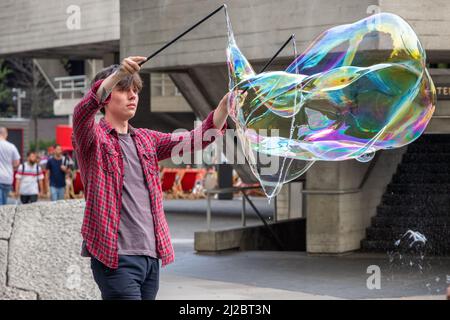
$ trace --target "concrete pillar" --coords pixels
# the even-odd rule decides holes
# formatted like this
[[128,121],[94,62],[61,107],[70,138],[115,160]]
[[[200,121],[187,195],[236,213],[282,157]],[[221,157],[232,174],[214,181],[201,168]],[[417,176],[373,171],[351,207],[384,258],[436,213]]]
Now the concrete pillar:
[[303,188],[303,182],[293,182],[288,184],[289,188],[289,217],[290,219],[301,218],[303,217],[303,196],[302,192]]
[[276,202],[277,218],[278,221],[290,219],[301,218],[303,214],[302,188],[303,184],[302,182],[293,182],[284,185],[279,193],[276,198]]
[[90,81],[95,77],[95,76],[98,72],[104,68],[104,60],[98,59],[89,59],[85,60],[85,74],[87,77],[89,82]]
[[279,221],[289,219],[289,185],[285,184],[282,188],[279,194],[277,195],[276,200],[277,220]]
[[361,183],[371,163],[362,163],[352,160],[337,162],[316,162],[307,173],[307,188],[304,192],[306,201],[307,215],[307,252],[312,253],[341,253],[359,249],[361,240],[365,237],[365,230],[370,224],[370,220],[376,213],[376,209],[386,188],[397,168],[406,147],[398,149],[385,151],[378,155],[378,159],[371,160],[376,161],[364,186],[359,189]]

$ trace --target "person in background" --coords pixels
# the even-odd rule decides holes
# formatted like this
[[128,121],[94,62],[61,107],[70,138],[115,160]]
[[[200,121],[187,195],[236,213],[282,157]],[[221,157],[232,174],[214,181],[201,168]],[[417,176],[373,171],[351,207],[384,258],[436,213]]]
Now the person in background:
[[15,145],[7,141],[8,133],[7,129],[4,127],[0,127],[0,205],[4,205],[7,204],[8,196],[11,191],[14,178],[14,170],[16,170],[20,163],[20,155]]
[[71,187],[73,183],[73,176],[74,162],[71,157],[69,152],[64,152],[63,155],[63,160],[62,164],[67,170],[66,169],[65,180],[66,182],[64,199],[70,199],[70,193]]
[[61,146],[56,144],[54,147],[54,155],[48,159],[46,169],[46,183],[50,188],[51,197],[51,201],[63,200],[64,198],[66,182],[66,174],[69,171],[66,165],[64,165],[64,159]]
[[30,203],[36,202],[39,196],[43,197],[43,182],[44,176],[42,170],[38,164],[38,160],[36,152],[30,150],[27,154],[27,161],[21,164],[17,170],[16,175],[15,196],[18,197],[20,196],[21,203],[25,204]]
[[[49,147],[48,147],[46,151],[41,151],[39,157],[39,166],[40,166],[45,177],[46,177],[46,173],[47,171],[46,169],[48,160],[53,153],[53,146]],[[46,198],[50,196],[50,192],[49,187],[47,183],[44,183],[43,186],[44,186],[44,190],[42,190],[42,191]],[[44,179],[45,182],[45,178],[44,178]]]

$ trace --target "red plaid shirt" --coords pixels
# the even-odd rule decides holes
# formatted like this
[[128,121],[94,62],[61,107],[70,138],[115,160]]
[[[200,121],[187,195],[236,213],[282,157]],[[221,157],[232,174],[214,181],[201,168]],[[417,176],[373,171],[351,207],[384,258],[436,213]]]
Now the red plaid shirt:
[[[119,144],[117,132],[102,118],[99,124],[94,123],[95,114],[104,106],[108,104],[111,96],[102,102],[98,100],[96,93],[103,80],[99,80],[78,104],[74,109],[72,141],[75,149],[85,190],[86,204],[84,218],[81,232],[87,249],[91,255],[107,266],[114,269],[118,267],[118,233],[122,200],[123,176],[123,158]],[[129,125],[130,134],[134,141],[143,171],[151,203],[151,208],[155,231],[156,249],[163,266],[174,261],[174,253],[170,238],[169,230],[163,209],[163,198],[159,174],[158,161],[171,157],[171,150],[181,142],[188,145],[190,151],[194,150],[194,136],[202,137],[206,130],[214,129],[217,134],[222,134],[225,127],[219,132],[214,128],[212,111],[201,125],[194,130],[177,135],[140,128],[134,128]],[[204,148],[214,140],[210,141],[202,141],[199,147]]]

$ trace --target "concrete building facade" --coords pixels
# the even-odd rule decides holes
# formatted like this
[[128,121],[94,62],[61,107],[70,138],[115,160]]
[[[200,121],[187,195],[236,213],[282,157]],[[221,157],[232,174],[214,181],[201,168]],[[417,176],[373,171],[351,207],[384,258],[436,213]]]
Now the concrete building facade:
[[[336,1],[326,0],[313,1],[299,0],[272,1],[260,0],[231,0],[226,2],[237,43],[256,70],[265,63],[291,34],[295,33],[299,52],[303,51],[320,33],[331,27],[356,21],[376,12],[391,12],[399,15],[409,22],[418,35],[427,53],[430,67],[450,63],[450,3],[443,1],[394,1],[372,0],[359,1],[351,0]],[[354,161],[332,162],[317,162],[306,174],[306,184],[303,191],[307,222],[307,251],[311,253],[341,253],[359,249],[367,228],[396,169],[406,148],[380,153],[372,164]],[[145,69],[155,72],[161,71],[168,72],[197,115],[201,117],[214,108],[227,89],[227,77],[225,49],[227,43],[226,22],[223,15],[218,14],[161,54],[144,65]],[[188,1],[155,1],[151,2],[135,1],[121,2],[121,56],[152,53],[180,32],[222,4],[223,1],[192,0]],[[450,133],[450,103],[440,95],[435,114],[425,133]],[[449,70],[430,68],[435,83],[445,87],[450,83]],[[284,50],[272,66],[271,70],[282,70],[293,58],[292,51]],[[290,218],[287,199],[279,205],[279,216]],[[291,192],[290,198],[301,196]],[[284,193],[288,193],[288,188],[284,188]],[[379,49],[383,50],[381,42]]]
[[[88,59],[102,59],[105,66],[129,55],[149,55],[181,32],[225,2],[230,16],[237,43],[256,70],[270,58],[291,34],[295,33],[298,51],[302,52],[321,32],[334,26],[354,22],[376,12],[391,12],[399,15],[409,22],[418,35],[427,53],[431,74],[440,91],[435,113],[426,131],[430,134],[450,134],[450,101],[445,97],[449,95],[450,70],[445,67],[450,61],[450,2],[442,0],[423,1],[417,0],[318,0],[314,1],[300,0],[271,1],[267,0],[184,0],[158,0],[152,1],[134,0],[94,1],[80,0],[75,1],[47,1],[39,4],[27,1],[18,1],[0,5],[0,11],[6,20],[7,27],[0,30],[0,56],[15,54],[36,57],[52,57],[71,56]],[[307,220],[307,251],[311,253],[341,253],[359,249],[366,230],[396,169],[406,148],[396,150],[382,152],[370,163],[360,163],[355,161],[331,162],[317,162],[306,174],[303,188],[285,188],[279,216],[288,219],[291,211],[298,217],[298,211],[289,209],[290,198],[303,196],[305,211],[303,215]],[[143,66],[142,76],[145,84],[134,125],[162,130],[174,129],[180,127],[191,128],[194,118],[204,118],[217,104],[227,90],[228,79],[225,50],[227,43],[226,21],[223,13],[215,16]],[[188,112],[185,105],[178,111],[171,105],[164,113],[163,101],[152,111],[151,74],[167,74],[192,110]],[[64,11],[74,4],[81,9],[81,29],[67,27],[69,15]],[[285,49],[269,69],[281,71],[293,58],[292,51]],[[235,167],[243,179],[251,182],[252,176],[246,166]],[[14,14],[24,8],[26,14]]]

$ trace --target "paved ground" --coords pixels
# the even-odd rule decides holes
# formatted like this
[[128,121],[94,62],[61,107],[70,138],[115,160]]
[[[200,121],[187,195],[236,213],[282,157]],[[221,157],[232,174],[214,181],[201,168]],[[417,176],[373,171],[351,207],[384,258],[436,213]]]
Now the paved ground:
[[[162,269],[159,299],[175,299],[189,297],[193,299],[443,299],[450,278],[450,258],[426,258],[422,263],[423,271],[402,261],[405,265],[390,263],[388,254],[367,254],[357,253],[340,256],[310,256],[303,252],[231,251],[220,254],[197,254],[193,249],[193,232],[206,228],[205,216],[194,213],[188,214],[174,213],[167,213],[176,254],[176,262]],[[240,220],[239,215],[213,215],[213,227],[220,228],[239,226]],[[371,274],[367,273],[368,266],[379,266],[381,273],[381,289],[367,289],[367,281]],[[249,224],[260,224],[259,219],[250,219]]]
[[[178,206],[193,209],[188,213],[180,209],[167,214],[176,253],[176,262],[161,270],[161,283],[158,299],[364,299],[443,299],[450,271],[450,257],[422,261],[423,273],[415,265],[409,266],[407,258],[400,261],[405,264],[391,263],[387,254],[371,255],[358,253],[342,256],[309,256],[303,252],[231,251],[220,254],[197,254],[193,249],[194,231],[206,229],[205,213],[201,210],[201,203],[179,201]],[[55,203],[41,203],[24,206],[5,206],[0,208],[0,299],[99,299],[99,293],[93,281],[88,260],[79,256],[81,237],[79,233],[84,209],[83,202],[72,201]],[[227,228],[240,226],[240,210],[215,210],[211,219],[213,228]],[[367,281],[371,274],[367,273],[368,266],[380,267],[381,276],[380,289],[368,290]],[[258,218],[249,216],[248,225],[262,224]],[[234,204],[230,201],[218,203],[221,208],[233,208]]]

